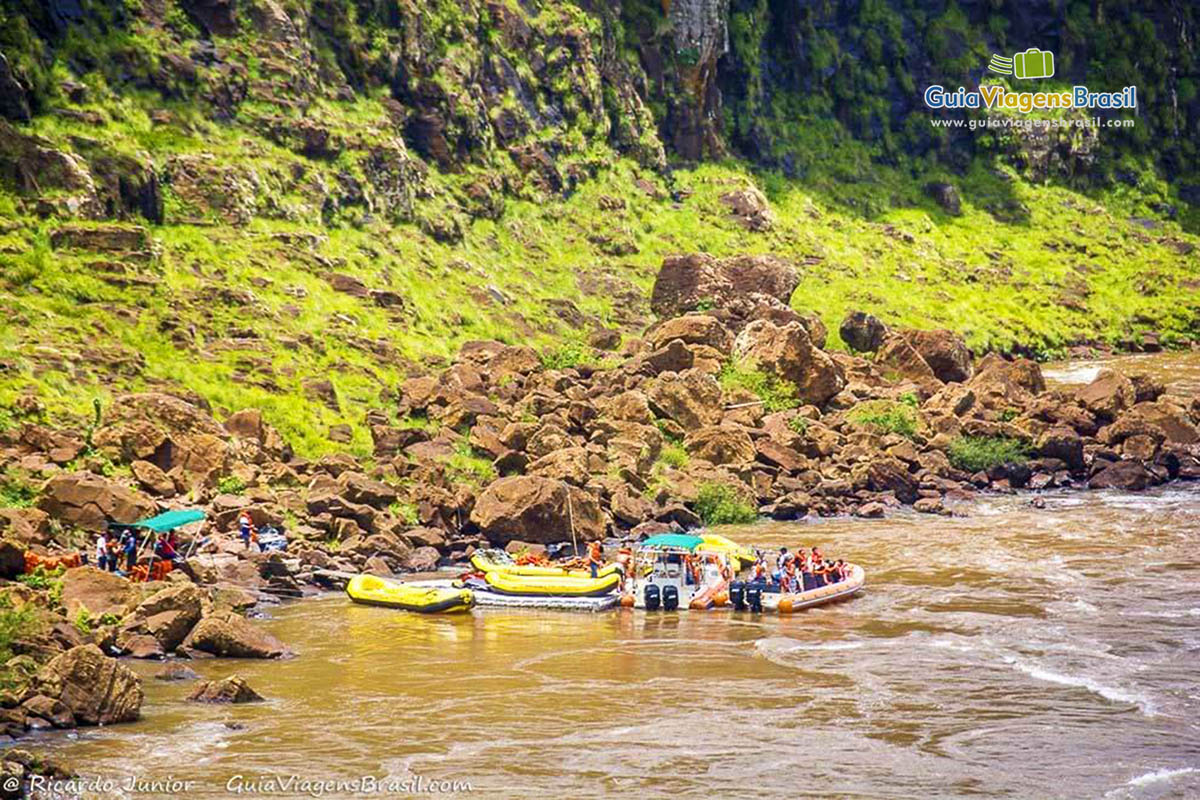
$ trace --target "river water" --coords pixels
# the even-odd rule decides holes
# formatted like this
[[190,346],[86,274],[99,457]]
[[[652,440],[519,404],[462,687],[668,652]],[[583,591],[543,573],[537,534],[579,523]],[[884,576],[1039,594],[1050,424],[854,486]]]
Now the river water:
[[[600,615],[482,611],[459,617],[428,617],[351,604],[339,595],[277,607],[263,624],[295,648],[298,657],[284,662],[202,661],[192,665],[206,678],[239,673],[268,700],[230,708],[185,703],[190,686],[152,680],[158,665],[126,661],[147,678],[144,718],[140,723],[43,737],[32,742],[88,776],[192,779],[192,794],[227,797],[265,776],[312,781],[346,781],[361,777],[469,781],[475,797],[662,797],[991,798],[1200,798],[1200,487],[1192,484],[1142,494],[1056,493],[1038,510],[1023,495],[987,496],[957,507],[965,516],[945,518],[902,512],[881,520],[836,519],[750,525],[724,531],[749,544],[823,547],[824,552],[863,564],[869,578],[865,592],[851,601],[786,617],[706,613],[648,614],[629,610]],[[324,796],[352,796],[334,786]]]

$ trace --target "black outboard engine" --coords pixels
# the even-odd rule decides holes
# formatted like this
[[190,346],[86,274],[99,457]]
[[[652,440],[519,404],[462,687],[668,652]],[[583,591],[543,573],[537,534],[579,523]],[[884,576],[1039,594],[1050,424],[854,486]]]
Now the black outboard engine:
[[751,612],[760,613],[763,611],[762,598],[763,587],[761,582],[751,582],[746,585],[745,590],[745,602]]
[[729,586],[728,594],[730,602],[734,610],[740,611],[744,611],[746,607],[745,600],[745,592],[746,584],[741,581],[733,581]]
[[661,601],[660,586],[653,584],[648,584],[644,590],[644,602],[646,610],[651,611],[655,611],[659,609]]
[[678,587],[671,585],[666,585],[662,591],[662,603],[664,611],[673,611],[677,609],[679,605],[679,598]]

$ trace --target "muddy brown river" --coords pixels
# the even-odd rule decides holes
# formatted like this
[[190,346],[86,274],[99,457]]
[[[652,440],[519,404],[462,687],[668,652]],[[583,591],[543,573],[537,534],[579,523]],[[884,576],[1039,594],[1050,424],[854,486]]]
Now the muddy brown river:
[[[264,625],[295,648],[298,657],[284,662],[202,661],[191,665],[206,678],[240,673],[268,702],[234,707],[197,706],[183,701],[190,687],[150,679],[160,665],[126,661],[147,678],[143,721],[28,740],[24,746],[48,751],[84,775],[108,779],[105,796],[287,796],[353,797],[351,780],[374,779],[395,790],[461,780],[479,797],[914,798],[1200,798],[1200,487],[1193,483],[1142,494],[1051,493],[1037,510],[1026,495],[986,496],[957,508],[968,516],[945,519],[901,512],[882,520],[839,519],[750,525],[722,531],[753,545],[811,546],[865,565],[869,585],[855,600],[786,617],[715,612],[585,614],[485,611],[455,617],[429,617],[351,604],[337,595],[275,607]],[[122,786],[129,779],[192,781],[186,791],[133,793]],[[1200,361],[1190,354],[1177,356],[1191,371],[1158,363],[1172,383],[1183,373],[1200,379]],[[1071,382],[1075,363],[1048,377]]]

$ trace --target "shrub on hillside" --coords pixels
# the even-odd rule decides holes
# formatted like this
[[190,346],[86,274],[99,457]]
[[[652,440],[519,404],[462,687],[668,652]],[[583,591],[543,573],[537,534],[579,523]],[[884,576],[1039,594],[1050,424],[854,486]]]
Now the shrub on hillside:
[[724,390],[743,389],[755,394],[762,402],[765,409],[769,412],[776,412],[796,407],[799,403],[799,395],[797,387],[792,382],[763,371],[752,364],[732,361],[726,363],[719,374],[719,383]]
[[700,486],[694,509],[706,525],[713,525],[754,522],[757,518],[757,512],[755,507],[740,490],[728,484],[707,483]]
[[1007,437],[973,436],[961,436],[951,441],[947,454],[951,463],[955,468],[968,472],[986,471],[1000,465],[1009,463],[1022,464],[1028,459],[1028,444],[1021,440]]

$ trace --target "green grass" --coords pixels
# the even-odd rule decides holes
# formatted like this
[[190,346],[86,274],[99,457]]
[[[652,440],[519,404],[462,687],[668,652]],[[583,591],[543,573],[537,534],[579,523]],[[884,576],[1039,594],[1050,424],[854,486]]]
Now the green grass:
[[244,480],[237,476],[229,475],[218,479],[216,487],[218,492],[224,494],[239,494],[246,489],[246,484]]
[[61,583],[61,577],[66,570],[62,566],[52,570],[47,570],[44,565],[38,565],[32,572],[19,575],[14,579],[36,590],[48,590],[53,588],[57,583]]
[[38,493],[36,488],[25,474],[19,470],[11,469],[0,475],[0,508],[27,508],[33,505]]
[[757,519],[757,509],[745,495],[745,490],[728,484],[714,483],[704,483],[699,487],[694,509],[706,526],[726,524],[741,524],[753,522]]
[[988,470],[999,465],[1010,463],[1024,464],[1028,457],[1029,447],[1027,443],[1017,439],[1002,437],[961,436],[951,441],[947,454],[951,463],[956,468],[971,473]]
[[896,402],[884,400],[869,401],[858,404],[848,415],[849,420],[857,425],[869,427],[886,434],[897,434],[909,438],[916,436],[919,425],[919,420],[917,412],[913,405],[903,400]]
[[442,461],[451,477],[478,486],[488,483],[496,478],[496,471],[491,459],[478,455],[466,441],[456,443],[453,454],[443,457]]
[[741,389],[751,392],[761,400],[765,411],[775,412],[794,408],[800,404],[797,387],[789,381],[758,369],[755,365],[743,362],[730,361],[723,366],[718,378],[721,386],[726,390]]
[[40,626],[36,611],[32,604],[25,604],[19,607],[15,606],[9,592],[2,592],[0,596],[0,666],[13,656],[12,646],[15,641],[35,633],[39,630]]
[[685,447],[678,443],[667,441],[662,448],[658,460],[665,465],[671,467],[679,469],[686,467],[690,461],[690,456]]
[[395,516],[403,521],[406,525],[415,526],[419,523],[419,519],[418,508],[414,503],[405,501],[398,501],[389,506],[389,511]]

